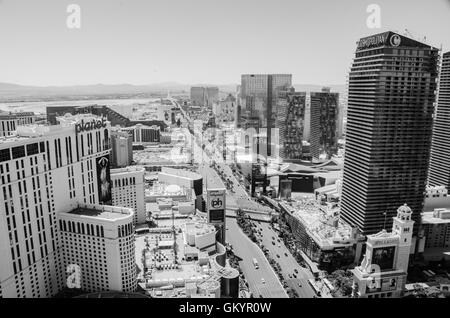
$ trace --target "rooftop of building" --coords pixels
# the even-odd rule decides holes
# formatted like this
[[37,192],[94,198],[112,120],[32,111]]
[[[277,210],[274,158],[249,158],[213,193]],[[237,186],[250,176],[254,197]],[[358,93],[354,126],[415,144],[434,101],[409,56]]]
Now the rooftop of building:
[[161,183],[159,182],[154,182],[152,186],[148,187],[145,191],[146,196],[165,196],[169,197],[174,196],[182,196],[187,195],[188,191],[186,188],[178,185]]
[[[67,126],[73,126],[82,121],[85,123],[87,123],[94,120],[96,121],[104,119],[104,118],[96,115],[90,114],[77,114],[73,115],[73,114],[68,113],[63,116],[60,116],[55,119],[59,122],[59,125],[64,127]],[[105,123],[109,124],[109,122],[105,119]]]
[[129,208],[115,206],[99,205],[89,205],[79,204],[78,207],[69,212],[67,214],[82,216],[92,218],[107,220],[117,220],[122,219],[129,216],[133,214],[133,210]]
[[202,176],[200,174],[184,169],[178,169],[166,167],[164,167],[161,169],[161,173],[169,174],[174,175],[180,177],[188,178],[193,180],[197,180],[202,179]]
[[146,125],[141,123],[137,123],[137,124],[122,129],[125,130],[142,129],[147,129],[156,130],[160,131],[161,130],[160,126],[156,125]]
[[446,208],[438,208],[433,211],[429,212],[423,212],[422,215],[422,224],[450,224],[450,207]]
[[111,176],[112,175],[118,175],[125,174],[125,175],[131,172],[134,172],[145,173],[145,169],[143,167],[137,166],[126,166],[128,167],[112,169],[110,171]]
[[339,208],[319,204],[313,197],[305,197],[304,198],[289,202],[285,201],[281,201],[283,205],[288,206],[293,216],[299,219],[307,231],[317,244],[322,248],[330,248],[345,245],[352,244],[355,242],[354,231],[351,226],[339,218]]
[[28,124],[30,125],[18,126],[16,130],[12,135],[8,136],[0,137],[0,144],[15,143],[29,140],[33,138],[39,138],[44,136],[48,136],[66,132],[71,127],[66,127],[59,125],[53,125],[53,126],[38,124]]
[[189,154],[186,150],[187,147],[170,145],[164,146],[160,145],[156,147],[147,147],[143,150],[133,151],[133,157],[134,161],[141,165],[157,166],[170,165],[182,165],[191,163]]
[[216,232],[215,227],[212,225],[205,222],[206,221],[202,222],[198,220],[194,220],[190,221],[185,222],[185,230],[187,234],[196,235],[201,235],[209,233]]
[[423,212],[431,212],[439,208],[450,208],[450,197],[448,194],[448,189],[444,186],[437,186],[433,187],[427,186],[426,191],[426,196],[424,201],[424,205]]
[[0,112],[0,120],[17,119],[15,118],[28,117],[35,116],[35,113],[33,112]]

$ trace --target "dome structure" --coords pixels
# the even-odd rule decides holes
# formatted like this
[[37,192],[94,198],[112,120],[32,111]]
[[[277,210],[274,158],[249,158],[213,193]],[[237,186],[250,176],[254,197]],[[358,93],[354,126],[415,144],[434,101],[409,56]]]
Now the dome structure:
[[402,220],[409,220],[411,219],[412,211],[410,207],[405,203],[404,205],[399,207],[397,211],[397,217],[401,219]]

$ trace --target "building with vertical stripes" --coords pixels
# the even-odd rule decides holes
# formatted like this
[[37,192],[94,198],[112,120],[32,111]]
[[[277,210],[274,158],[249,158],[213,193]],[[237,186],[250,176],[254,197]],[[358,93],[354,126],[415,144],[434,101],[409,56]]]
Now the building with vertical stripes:
[[148,126],[142,124],[138,124],[136,125],[131,127],[123,128],[124,131],[128,131],[132,137],[133,142],[138,143],[159,143],[160,141],[161,135],[161,131],[160,127],[156,125]]
[[[110,139],[110,124],[105,119],[90,115],[68,115],[58,119],[61,124],[52,126],[32,125],[17,127],[15,136],[0,137],[0,255],[0,297],[9,298],[23,298],[52,297],[65,287],[67,278],[64,255],[67,236],[63,232],[59,220],[63,213],[70,213],[83,205],[95,206],[100,204],[107,205],[111,203],[111,184],[109,167]],[[92,232],[84,237],[85,243],[76,244],[79,252],[93,250],[94,236]],[[120,263],[120,254],[114,254],[115,260]],[[95,273],[83,272],[82,275],[90,275]]]
[[111,169],[112,195],[112,204],[115,206],[125,207],[133,209],[134,213],[133,224],[144,224],[146,221],[146,216],[144,192],[144,178],[145,170],[144,168],[130,167],[118,169]]
[[398,207],[406,203],[411,208],[415,234],[420,223],[420,217],[423,207],[430,154],[433,115],[438,73],[439,49],[392,32],[385,32],[359,40],[349,78],[349,84],[345,155],[341,204],[341,217],[347,222],[358,227],[364,235],[376,233],[392,226],[392,221]]
[[79,286],[85,292],[119,291],[126,292],[134,292],[137,288],[134,239],[133,209],[114,206],[81,204],[72,210],[58,214],[58,221],[60,229],[60,235],[62,246],[62,263],[64,270],[73,263],[80,267],[80,277]]
[[35,114],[31,112],[9,113],[4,113],[0,112],[0,137],[12,135],[18,126],[32,124],[35,122],[36,118]]
[[293,89],[282,92],[280,92],[277,107],[277,114],[275,123],[275,127],[278,128],[279,140],[279,154],[281,159],[302,159],[302,146],[304,126],[305,122],[306,94],[305,92],[295,92]]
[[132,149],[133,138],[129,131],[114,127],[111,130],[111,167],[116,168],[126,167],[132,164],[133,160],[133,147]]
[[450,189],[450,52],[446,52],[443,56],[441,67],[439,91],[437,107],[434,119],[431,153],[428,182],[432,186],[444,186]]
[[339,93],[331,93],[329,89],[324,88],[321,92],[313,92],[310,94],[311,100],[310,124],[311,122],[310,138],[311,152],[312,160],[316,162],[324,161],[331,158],[338,151],[337,136],[337,129],[339,106]]

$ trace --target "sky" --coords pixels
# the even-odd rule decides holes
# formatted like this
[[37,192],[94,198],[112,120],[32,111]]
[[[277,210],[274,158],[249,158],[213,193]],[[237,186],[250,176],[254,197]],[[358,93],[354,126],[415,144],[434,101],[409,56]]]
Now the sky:
[[[0,0],[0,82],[42,86],[57,85],[119,84],[124,83],[144,85],[163,82],[224,84],[239,83],[241,73],[291,73],[295,84],[344,85],[359,38],[389,30],[402,33],[406,28],[417,38],[427,37],[428,44],[450,51],[450,0],[219,0]],[[68,17],[67,8],[69,4],[78,4],[81,9],[81,29],[68,29],[66,22]],[[366,22],[369,15],[366,11],[368,4],[379,4],[381,11],[381,29],[369,29]]]

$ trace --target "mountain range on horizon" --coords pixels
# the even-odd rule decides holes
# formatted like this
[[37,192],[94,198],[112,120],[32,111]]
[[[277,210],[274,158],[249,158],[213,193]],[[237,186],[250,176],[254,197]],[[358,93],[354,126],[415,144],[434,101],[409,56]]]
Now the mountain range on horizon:
[[[195,86],[217,86],[222,94],[235,93],[238,84],[223,84],[219,85],[206,83],[189,85],[176,82],[162,82],[158,83],[145,85],[121,84],[105,84],[83,85],[59,86],[38,86],[24,85],[9,83],[0,83],[0,101],[5,102],[43,100],[47,99],[52,100],[60,98],[68,98],[73,99],[79,97],[114,97],[114,95],[140,97],[149,97],[149,94],[167,94],[168,91],[172,94],[189,94],[190,87]],[[330,87],[333,92],[343,93],[345,89],[345,85],[326,85],[304,84],[294,84],[296,91],[320,91],[324,86]]]

